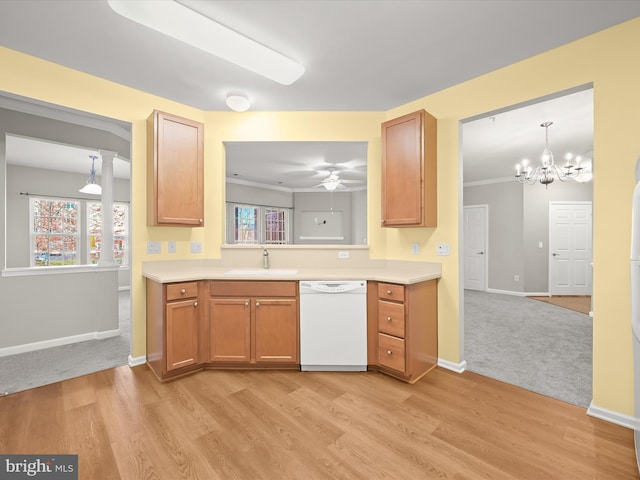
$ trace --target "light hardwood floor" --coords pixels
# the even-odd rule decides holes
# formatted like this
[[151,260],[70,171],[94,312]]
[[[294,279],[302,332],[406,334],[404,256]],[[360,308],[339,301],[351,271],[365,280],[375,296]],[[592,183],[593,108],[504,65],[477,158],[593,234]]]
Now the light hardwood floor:
[[638,479],[631,430],[589,417],[583,409],[472,373],[457,374],[438,368],[412,386],[377,373],[205,371],[161,385],[146,366],[131,368],[124,366],[0,398],[0,453],[78,453],[80,479],[209,479],[279,479],[505,479],[518,480],[587,479],[610,480]]
[[591,296],[569,296],[560,295],[558,296],[530,296],[529,298],[541,301],[565,308],[589,315],[591,308]]

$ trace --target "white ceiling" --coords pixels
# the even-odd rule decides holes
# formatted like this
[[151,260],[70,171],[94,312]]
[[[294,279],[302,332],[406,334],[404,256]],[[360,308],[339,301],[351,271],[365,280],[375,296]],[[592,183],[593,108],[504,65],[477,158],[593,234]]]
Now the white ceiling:
[[[91,156],[98,156],[95,162],[96,176],[101,177],[102,161],[99,151],[80,147],[14,135],[6,135],[6,160],[8,164],[18,165],[35,168],[48,169],[65,172],[86,174],[89,178],[92,162]],[[130,165],[128,160],[117,156],[113,161],[113,173],[115,178],[130,179]]]
[[[0,45],[205,110],[227,110],[223,100],[229,92],[244,92],[252,102],[251,110],[280,111],[384,111],[548,50],[640,15],[639,0],[459,0],[455,1],[429,0],[292,1],[256,0],[179,0],[182,4],[302,63],[307,71],[291,86],[280,85],[121,17],[112,11],[105,0],[6,0],[0,1]],[[465,181],[475,181],[495,168],[491,175],[506,176],[498,172],[502,167],[490,167],[491,160],[503,155],[512,164],[544,142],[538,114],[521,120],[521,130],[513,130],[517,122],[496,115],[496,122],[479,133],[480,125],[465,127]],[[567,126],[560,110],[547,112],[544,119],[556,122],[550,129],[551,150],[558,151]],[[587,133],[575,128],[570,148],[578,149]],[[534,142],[516,150],[517,139]],[[493,127],[511,125],[509,132]]]
[[540,124],[549,121],[553,122],[548,131],[550,148],[559,167],[564,165],[564,158],[567,153],[593,159],[593,89],[589,89],[500,112],[494,112],[483,117],[463,124],[462,134],[463,142],[463,181],[467,183],[509,178],[514,181],[515,165],[526,158],[534,167],[540,163],[540,158],[545,145],[545,130]]

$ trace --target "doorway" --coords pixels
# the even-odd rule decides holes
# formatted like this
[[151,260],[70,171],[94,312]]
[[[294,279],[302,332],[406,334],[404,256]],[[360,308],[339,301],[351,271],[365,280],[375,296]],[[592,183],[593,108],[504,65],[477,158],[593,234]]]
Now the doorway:
[[[545,145],[545,132],[540,125],[552,120],[557,130],[549,129],[549,145],[559,165],[564,165],[563,157],[568,150],[583,157],[585,169],[591,178],[593,155],[593,93],[590,85],[466,120],[461,123],[462,152],[461,164],[462,178],[460,222],[461,300],[461,351],[469,369],[518,386],[579,405],[589,405],[592,368],[591,352],[592,325],[590,316],[572,311],[565,316],[579,315],[580,342],[576,341],[575,330],[565,329],[571,338],[562,338],[563,331],[551,331],[557,322],[551,321],[546,329],[531,328],[525,332],[522,327],[533,327],[543,312],[553,320],[564,318],[564,309],[527,298],[527,295],[547,295],[553,290],[550,285],[550,258],[555,244],[550,246],[549,227],[550,202],[593,202],[591,183],[580,183],[571,179],[566,182],[557,181],[547,187],[538,183],[524,185],[517,182],[515,165],[527,157],[535,168]],[[487,246],[491,245],[491,256],[486,255],[486,282],[484,291],[475,289],[483,283],[472,283],[477,260],[469,256],[476,236],[468,215],[479,205],[486,205],[491,214],[491,230],[487,232]],[[534,377],[572,378],[579,371],[584,389],[578,393],[579,400],[562,397],[562,381],[557,382],[558,396],[544,386],[538,389]],[[565,352],[577,342],[584,351],[562,361],[548,363],[548,359]],[[515,363],[524,357],[524,350],[530,351],[525,363],[540,366],[532,371],[520,370]],[[473,364],[478,345],[482,345],[484,365]],[[486,336],[490,325],[496,333],[480,341],[474,338],[474,330]],[[482,323],[479,329],[474,310],[482,313]],[[494,375],[483,370],[488,363],[493,369]],[[553,373],[558,366],[567,370]],[[578,275],[578,284],[585,278]]]

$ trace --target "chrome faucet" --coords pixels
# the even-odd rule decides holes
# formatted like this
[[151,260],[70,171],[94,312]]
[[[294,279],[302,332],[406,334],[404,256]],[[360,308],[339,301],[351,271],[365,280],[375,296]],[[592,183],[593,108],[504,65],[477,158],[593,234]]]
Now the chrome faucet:
[[270,268],[269,261],[269,253],[267,249],[263,247],[263,267],[264,269],[268,269]]

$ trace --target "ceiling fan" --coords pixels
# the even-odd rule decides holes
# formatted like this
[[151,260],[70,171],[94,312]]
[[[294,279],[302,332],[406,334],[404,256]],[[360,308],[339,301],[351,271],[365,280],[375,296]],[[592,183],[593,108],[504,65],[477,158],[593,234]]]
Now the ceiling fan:
[[337,189],[343,189],[347,188],[344,184],[353,184],[364,183],[360,180],[348,180],[340,179],[335,167],[328,167],[329,175],[319,184],[315,186],[318,187],[323,186],[326,190],[333,191]]

